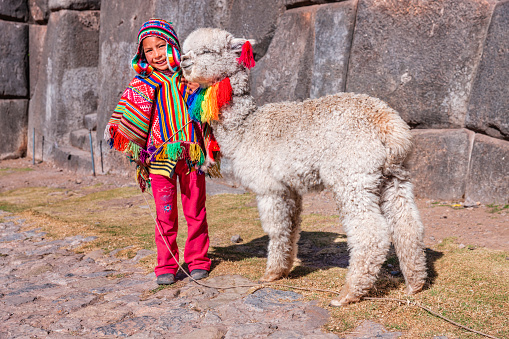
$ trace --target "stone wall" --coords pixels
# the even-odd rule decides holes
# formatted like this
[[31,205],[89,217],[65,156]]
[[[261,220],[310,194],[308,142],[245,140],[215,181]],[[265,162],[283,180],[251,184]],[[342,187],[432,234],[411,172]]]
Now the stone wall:
[[[25,154],[28,139],[28,155],[31,156],[31,130],[36,129],[36,158],[40,156],[42,135],[46,140],[44,153],[59,165],[90,172],[89,161],[88,131],[93,130],[94,151],[98,160],[102,148],[105,172],[132,172],[124,157],[99,146],[105,125],[121,94],[134,74],[129,65],[136,46],[136,34],[142,22],[154,16],[173,21],[182,42],[195,27],[222,27],[237,36],[256,39],[255,52],[256,65],[252,72],[251,82],[252,92],[258,104],[288,100],[304,100],[343,91],[366,93],[383,99],[396,109],[414,130],[415,148],[407,163],[413,174],[417,196],[435,199],[507,203],[509,199],[509,37],[509,0],[448,0],[403,2],[392,0],[204,0],[190,1],[168,0],[146,0],[141,7],[137,1],[61,0],[8,0],[0,4],[0,24],[3,34],[0,54],[18,67],[13,68],[5,62],[1,64],[0,103],[2,117],[16,115],[21,123],[9,125],[8,143],[1,144],[0,154],[12,156]],[[26,107],[29,99],[29,118],[26,124]]]
[[16,158],[26,155],[27,133],[27,113],[29,92],[28,65],[28,38],[29,32],[27,23],[28,13],[26,2],[18,0],[9,0],[0,2],[0,120],[0,159]]
[[[32,150],[35,141],[35,158],[40,159],[42,155],[62,166],[76,162],[73,157],[86,156],[78,146],[75,152],[71,152],[72,148],[73,133],[82,133],[86,129],[85,122],[88,116],[96,114],[97,110],[99,86],[97,82],[99,57],[100,0],[51,0],[47,2],[34,2],[32,7],[34,15],[42,19],[42,26],[36,23],[30,26],[30,64],[31,96],[29,108],[28,139],[28,156],[33,157]],[[85,166],[89,172],[91,166]],[[32,137],[35,130],[35,140]]]

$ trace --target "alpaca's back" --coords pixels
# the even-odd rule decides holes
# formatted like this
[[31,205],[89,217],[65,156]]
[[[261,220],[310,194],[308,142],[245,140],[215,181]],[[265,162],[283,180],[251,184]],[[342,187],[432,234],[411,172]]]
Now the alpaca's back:
[[[300,176],[304,181],[311,181],[317,174],[312,172],[323,171],[323,166],[331,165],[330,170],[340,171],[360,168],[364,171],[372,172],[381,169],[387,173],[393,166],[398,166],[407,155],[411,147],[411,135],[408,127],[398,114],[381,100],[364,95],[348,93],[340,93],[316,99],[299,102],[287,102],[267,104],[261,107],[250,117],[249,130],[244,134],[248,139],[245,144],[250,146],[249,152],[252,156],[247,157],[242,153],[244,158],[257,158],[266,163],[263,168],[271,169],[271,176],[280,176],[283,181],[295,180],[294,176]],[[264,154],[259,156],[255,153]]]

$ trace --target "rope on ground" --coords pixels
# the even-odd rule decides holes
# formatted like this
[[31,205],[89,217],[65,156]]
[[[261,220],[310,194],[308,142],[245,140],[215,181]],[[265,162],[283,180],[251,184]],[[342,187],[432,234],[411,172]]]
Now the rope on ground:
[[437,317],[438,317],[458,327],[462,328],[466,330],[486,337],[496,339],[500,339],[500,338],[474,330],[458,323],[433,311],[427,307],[421,305],[416,302],[412,302],[409,300],[390,298],[367,297],[362,298],[366,300],[383,301],[397,301],[395,302],[405,303],[409,305],[418,307]]
[[[255,287],[255,289],[252,293],[259,289],[269,286],[277,286],[291,289],[315,292],[324,292],[338,295],[341,293],[334,291],[325,289],[305,288],[282,284],[269,282],[265,283],[236,285],[237,286],[212,286],[196,280],[187,273],[176,259],[169,246],[165,237],[164,237],[161,229],[144,194],[142,194],[149,209],[149,211],[155,223],[160,234],[163,239],[168,250],[179,267],[193,282],[201,286],[211,288],[222,290],[227,289],[232,289],[242,287]],[[465,330],[493,339],[502,339],[497,337],[477,331],[458,323],[433,311],[427,307],[421,305],[416,302],[413,302],[407,299],[386,298],[378,297],[363,297],[364,300],[383,301],[394,301],[412,306],[416,306],[441,319]]]

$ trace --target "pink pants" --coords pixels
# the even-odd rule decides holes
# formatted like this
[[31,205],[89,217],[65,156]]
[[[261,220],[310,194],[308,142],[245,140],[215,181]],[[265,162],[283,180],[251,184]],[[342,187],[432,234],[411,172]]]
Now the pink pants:
[[183,210],[188,226],[188,235],[185,246],[184,257],[190,271],[198,269],[210,270],[211,261],[207,256],[209,245],[208,226],[206,218],[206,210],[205,206],[206,194],[205,176],[194,171],[188,174],[188,168],[184,160],[179,160],[176,166],[173,178],[161,175],[150,174],[151,184],[156,206],[157,220],[163,234],[169,246],[177,261],[173,259],[157,227],[155,231],[155,240],[157,248],[157,265],[155,269],[156,276],[168,273],[176,274],[178,267],[179,253],[176,240],[178,229],[177,198],[177,192],[176,179],[179,178]]

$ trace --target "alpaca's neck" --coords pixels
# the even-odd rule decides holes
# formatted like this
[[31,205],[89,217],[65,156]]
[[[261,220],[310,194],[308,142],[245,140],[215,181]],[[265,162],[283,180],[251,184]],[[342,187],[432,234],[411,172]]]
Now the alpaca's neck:
[[223,155],[230,158],[235,157],[235,150],[240,143],[242,143],[245,130],[246,121],[251,113],[257,109],[254,100],[250,94],[248,71],[240,71],[230,77],[230,81],[232,88],[232,100],[230,104],[221,109],[220,121],[214,121],[213,125],[215,136],[221,148]]
[[247,70],[243,69],[243,70],[239,71],[231,76],[230,75],[230,79],[231,87],[232,85],[233,96],[241,96],[250,95],[249,77],[248,72]]

